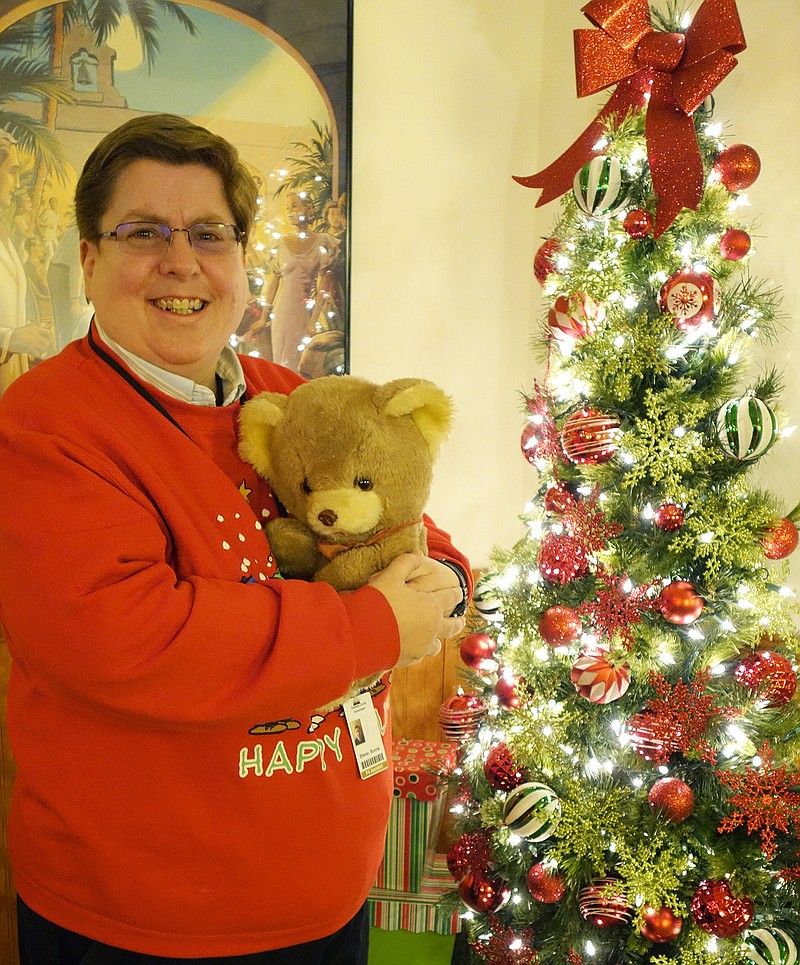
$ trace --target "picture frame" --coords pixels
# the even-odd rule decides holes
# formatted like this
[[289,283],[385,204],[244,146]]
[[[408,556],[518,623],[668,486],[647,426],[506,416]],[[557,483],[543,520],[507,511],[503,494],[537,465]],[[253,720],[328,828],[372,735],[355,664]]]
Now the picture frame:
[[[28,352],[5,352],[0,369],[0,394],[20,373],[86,332],[92,311],[83,294],[72,195],[77,177],[88,154],[106,133],[138,114],[164,112],[182,115],[233,141],[259,186],[258,214],[246,248],[251,300],[231,341],[238,352],[274,359],[309,378],[346,372],[349,367],[349,220],[352,95],[352,0],[162,0],[145,5],[92,0],[14,4],[0,0],[0,76],[5,75],[7,98],[0,102],[0,130],[13,136],[20,163],[19,188],[6,200],[0,187],[0,310],[0,337],[9,323],[36,334]],[[43,352],[40,344],[50,332],[50,342]]]

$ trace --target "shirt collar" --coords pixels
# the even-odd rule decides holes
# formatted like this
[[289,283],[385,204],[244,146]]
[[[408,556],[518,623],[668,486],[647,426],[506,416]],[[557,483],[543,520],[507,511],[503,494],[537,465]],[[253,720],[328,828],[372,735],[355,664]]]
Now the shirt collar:
[[[120,357],[139,378],[171,397],[190,404],[209,406],[217,406],[216,395],[212,390],[189,379],[161,368],[141,358],[123,347],[105,333],[95,318],[94,325],[100,339]],[[239,358],[231,346],[226,343],[221,352],[216,367],[216,373],[222,381],[223,393],[223,405],[227,406],[240,399],[246,390],[244,374]]]

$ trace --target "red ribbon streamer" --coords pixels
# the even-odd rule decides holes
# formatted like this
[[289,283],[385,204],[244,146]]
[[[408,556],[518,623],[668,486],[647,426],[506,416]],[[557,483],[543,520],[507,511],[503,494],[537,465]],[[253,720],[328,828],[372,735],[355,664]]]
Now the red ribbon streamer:
[[584,97],[616,84],[616,90],[588,128],[556,161],[538,173],[513,179],[524,186],[543,189],[537,208],[570,190],[576,172],[598,152],[595,145],[602,136],[606,120],[613,114],[621,119],[630,111],[646,107],[645,134],[652,181],[658,200],[654,233],[657,238],[672,224],[683,207],[697,210],[703,192],[703,166],[691,115],[736,65],[736,54],[747,48],[735,0],[704,0],[686,34],[657,32],[652,27],[648,0],[591,0],[581,10],[598,29],[577,29],[574,33],[577,96]]

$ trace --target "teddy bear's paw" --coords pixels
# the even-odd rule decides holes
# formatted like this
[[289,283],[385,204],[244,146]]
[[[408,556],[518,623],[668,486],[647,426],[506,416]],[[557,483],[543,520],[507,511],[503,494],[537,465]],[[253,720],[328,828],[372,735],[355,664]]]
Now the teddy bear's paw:
[[310,579],[317,568],[318,559],[316,540],[312,531],[301,521],[290,518],[280,518],[268,522],[265,527],[266,535],[282,576],[286,578]]

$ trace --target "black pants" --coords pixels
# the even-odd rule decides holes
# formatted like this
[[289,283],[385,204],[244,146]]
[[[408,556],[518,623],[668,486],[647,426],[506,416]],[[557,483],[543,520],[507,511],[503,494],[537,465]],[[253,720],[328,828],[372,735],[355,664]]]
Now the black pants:
[[18,914],[20,957],[21,965],[367,965],[369,933],[369,926],[366,903],[347,925],[332,935],[322,939],[273,951],[229,957],[187,958],[167,958],[142,954],[111,947],[84,937],[60,927],[41,917],[18,898]]

